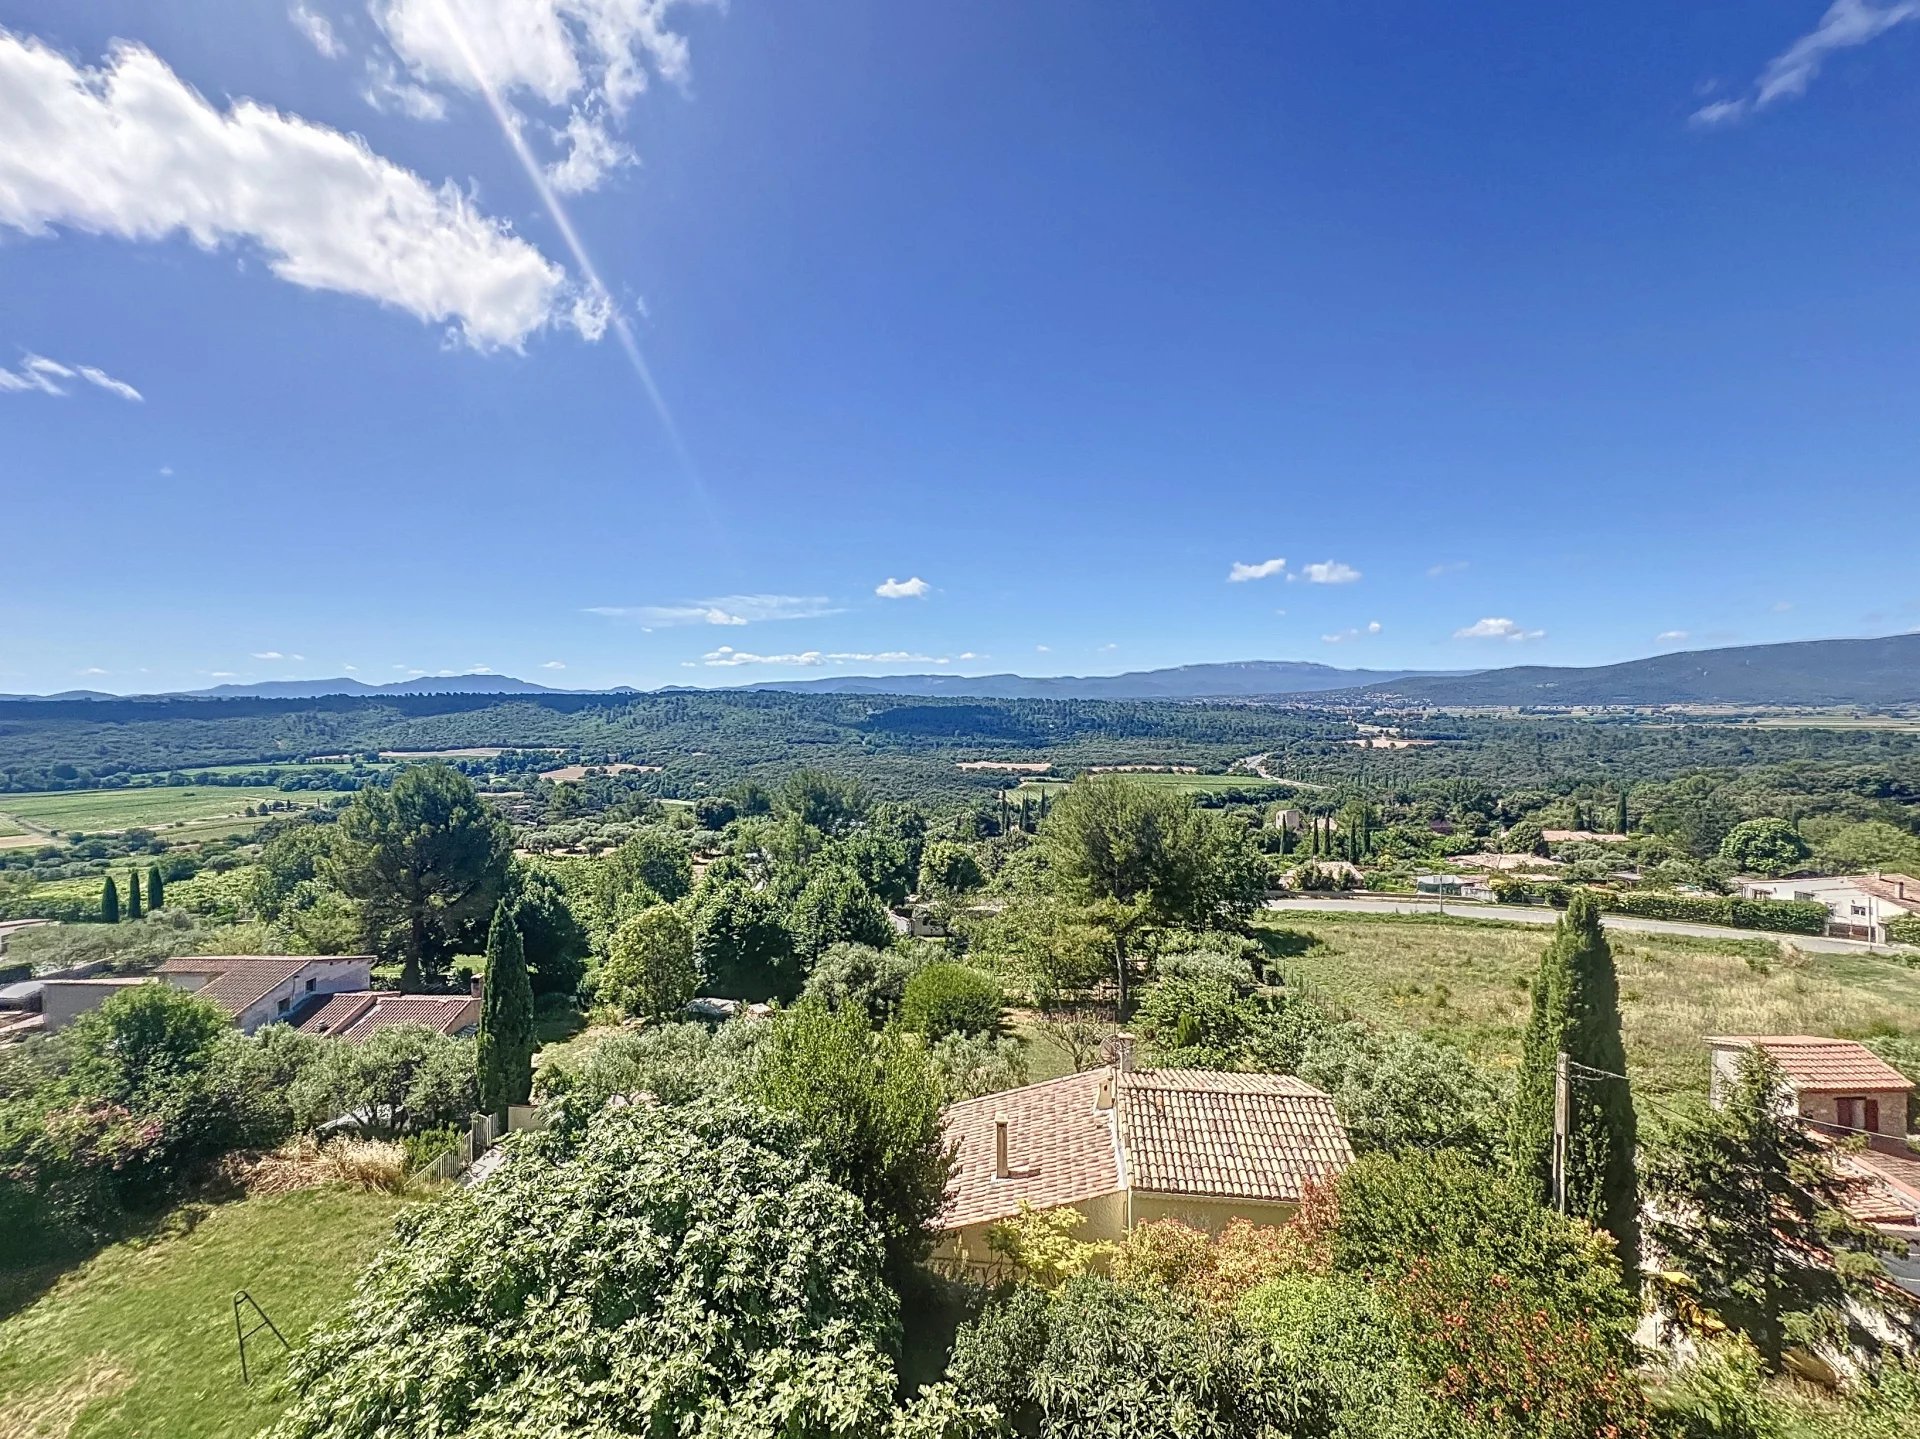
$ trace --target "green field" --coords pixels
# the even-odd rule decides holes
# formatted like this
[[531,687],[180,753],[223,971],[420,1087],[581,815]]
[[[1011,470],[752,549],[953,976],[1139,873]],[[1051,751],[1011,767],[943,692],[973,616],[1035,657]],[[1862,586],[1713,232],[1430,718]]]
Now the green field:
[[[1278,792],[1287,781],[1266,781],[1255,775],[1193,774],[1158,772],[1128,772],[1124,777],[1145,787],[1185,794],[1213,793],[1231,789],[1255,791],[1271,788]],[[1067,786],[1068,780],[1042,777],[1025,779],[1016,787],[1006,792],[1010,800],[1016,802],[1022,794],[1036,795],[1044,791],[1057,792]]]
[[[344,761],[333,760],[312,762],[294,761],[256,762],[220,765],[182,767],[178,772],[191,776],[207,774],[226,776],[241,776],[253,774],[282,773],[301,771],[344,771],[352,769],[355,765]],[[363,767],[373,771],[392,767],[389,761],[367,762]]]
[[234,1439],[258,1433],[276,1419],[288,1399],[282,1383],[286,1357],[267,1333],[249,1343],[249,1363],[259,1365],[251,1388],[240,1383],[231,1301],[236,1290],[248,1289],[293,1343],[345,1304],[364,1265],[386,1240],[402,1199],[330,1189],[232,1202],[201,1212],[198,1223],[157,1239],[125,1242],[103,1251],[0,1319],[0,1434],[28,1439]]
[[[1920,968],[1875,955],[1818,955],[1782,960],[1773,940],[1721,941],[1617,932],[1610,935],[1620,975],[1624,1031],[1631,1072],[1648,1096],[1705,1093],[1708,1056],[1702,1037],[1709,1034],[1812,1033],[1860,1038],[1881,1035],[1920,1037]],[[1270,925],[1291,937],[1282,948],[1301,951],[1279,961],[1290,981],[1365,1019],[1452,1040],[1482,1063],[1510,1069],[1517,1060],[1530,1005],[1527,983],[1550,936],[1543,928],[1425,916],[1355,916],[1292,913],[1268,916]]]
[[292,799],[299,805],[324,796],[290,795],[276,789],[193,785],[138,788],[0,794],[0,821],[25,822],[22,828],[89,833],[182,826],[202,838],[221,830],[221,822],[242,819],[247,806]]

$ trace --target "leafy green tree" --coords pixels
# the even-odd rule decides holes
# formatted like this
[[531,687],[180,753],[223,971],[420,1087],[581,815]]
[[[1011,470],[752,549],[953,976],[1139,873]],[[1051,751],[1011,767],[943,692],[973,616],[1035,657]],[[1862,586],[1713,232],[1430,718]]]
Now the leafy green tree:
[[677,1013],[696,995],[698,979],[693,928],[676,907],[657,904],[620,924],[610,939],[607,958],[594,977],[601,998],[635,1015],[657,1018]]
[[851,1006],[836,1010],[804,1002],[778,1018],[760,1046],[751,1082],[752,1095],[773,1112],[790,1116],[815,1143],[827,1174],[860,1199],[884,1240],[889,1275],[903,1281],[932,1248],[931,1222],[942,1204],[951,1162],[942,1138],[940,1112],[943,1096],[940,1081],[918,1042],[889,1031],[874,1032],[864,1012]]
[[129,872],[129,883],[126,913],[129,919],[138,919],[143,916],[144,910],[139,873],[135,870]]
[[117,924],[121,917],[121,908],[118,890],[114,878],[110,875],[105,878],[100,908],[101,921],[108,924]]
[[951,1035],[993,1035],[1000,1027],[1004,998],[1000,983],[989,974],[959,964],[936,962],[923,966],[905,982],[899,1017],[903,1027],[921,1034],[931,1043]]
[[899,1011],[907,981],[927,962],[923,956],[899,949],[883,949],[851,942],[841,942],[828,946],[808,976],[803,995],[836,1009],[848,1004],[865,1010],[876,1027],[888,1024]]
[[895,1386],[889,1351],[897,1336],[898,1302],[881,1278],[882,1250],[856,1199],[817,1172],[786,1127],[732,1106],[691,1110],[632,1104],[525,1138],[522,1157],[470,1191],[409,1213],[400,1239],[373,1263],[351,1308],[298,1351],[288,1371],[295,1399],[271,1439],[367,1439],[400,1434],[781,1436],[785,1439],[884,1434]]
[[571,996],[577,992],[585,976],[585,960],[590,945],[587,933],[575,914],[560,883],[544,870],[528,868],[516,872],[514,911],[535,998],[557,995]]
[[342,890],[362,903],[367,931],[379,952],[402,959],[402,988],[411,990],[445,975],[452,953],[478,933],[501,900],[509,880],[512,844],[510,827],[476,793],[470,780],[447,764],[412,765],[401,772],[390,788],[362,788],[339,818],[332,862]]
[[1627,1072],[1620,1025],[1618,977],[1596,898],[1578,891],[1560,919],[1532,984],[1532,1013],[1524,1038],[1509,1134],[1511,1165],[1515,1181],[1545,1204],[1551,1197],[1556,1056],[1564,1050],[1570,1059],[1566,1185],[1567,1210],[1615,1236],[1624,1273],[1637,1274],[1639,1233],[1636,1163],[1637,1123]]
[[1494,1160],[1504,1137],[1504,1115],[1499,1093],[1489,1078],[1455,1047],[1403,1030],[1377,1033],[1357,1023],[1341,1024],[1309,1039],[1296,1071],[1301,1078],[1328,1093],[1357,1153],[1402,1153],[1414,1150],[1459,1149],[1486,1163]]
[[952,840],[929,841],[923,852],[918,880],[919,891],[929,894],[960,895],[979,889],[986,880],[971,846]]
[[1913,873],[1920,868],[1920,837],[1883,820],[1870,820],[1844,826],[1818,843],[1817,854],[1823,865],[1849,873],[1888,869]]
[[717,880],[710,871],[694,896],[692,915],[701,992],[721,997],[757,1001],[798,995],[807,974],[797,955],[794,937],[774,896],[742,877]]
[[702,829],[716,832],[724,829],[738,817],[738,808],[732,800],[722,795],[706,795],[695,801],[693,813],[696,821]]
[[863,787],[857,780],[815,769],[802,769],[788,776],[779,789],[776,802],[778,813],[791,816],[831,837],[845,834],[868,810],[869,802]]
[[159,911],[165,907],[164,879],[160,867],[156,864],[149,867],[147,874],[147,903],[150,911]]
[[834,851],[839,862],[852,870],[869,890],[886,905],[902,904],[913,886],[916,876],[907,842],[897,836],[884,833],[870,826],[862,826],[838,844]]
[[1776,877],[1788,874],[1804,865],[1811,855],[1811,848],[1787,821],[1776,818],[1763,818],[1745,821],[1732,827],[1721,842],[1718,854],[1742,872]]
[[1532,818],[1522,818],[1509,827],[1502,842],[1507,852],[1515,854],[1527,854],[1544,857],[1548,854],[1548,846],[1540,825]]
[[1617,796],[1615,823],[1615,832],[1623,835],[1629,833],[1629,797],[1627,791],[1623,788]]
[[1752,1341],[1769,1368],[1778,1369],[1789,1346],[1847,1333],[1846,1302],[1851,1294],[1871,1294],[1863,1277],[1879,1269],[1868,1255],[1881,1244],[1876,1234],[1848,1218],[1843,1207],[1849,1186],[1835,1171],[1829,1152],[1808,1133],[1791,1107],[1781,1103],[1784,1086],[1777,1067],[1760,1051],[1747,1052],[1720,1108],[1688,1119],[1668,1133],[1649,1164],[1648,1188],[1660,1199],[1648,1235],[1669,1267],[1688,1277],[1687,1296]]
[[605,862],[605,872],[613,890],[613,902],[608,905],[609,914],[618,912],[618,897],[642,893],[641,906],[656,901],[675,903],[691,891],[693,879],[690,853],[685,842],[676,833],[659,826],[648,826],[631,835]]
[[791,906],[789,917],[797,950],[807,968],[834,942],[853,942],[877,947],[890,946],[897,935],[883,905],[857,874],[843,866],[829,865],[817,869]]
[[499,1113],[511,1105],[525,1104],[530,1096],[535,1042],[532,992],[519,931],[511,910],[503,901],[496,909],[485,949],[487,966],[475,1052],[475,1067],[478,1095],[483,1112]]
[[480,1104],[475,1039],[447,1037],[421,1024],[399,1024],[379,1028],[364,1040],[349,1043],[330,1040],[321,1043],[318,1060],[302,1069],[290,1084],[288,1097],[296,1124],[308,1128],[344,1114],[360,1115],[373,1134],[394,1137],[466,1121]]

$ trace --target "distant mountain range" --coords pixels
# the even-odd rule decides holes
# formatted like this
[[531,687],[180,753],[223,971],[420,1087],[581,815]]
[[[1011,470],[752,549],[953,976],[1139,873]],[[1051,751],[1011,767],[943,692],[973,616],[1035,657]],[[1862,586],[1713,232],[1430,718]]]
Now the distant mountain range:
[[739,688],[759,690],[983,698],[1142,699],[1246,698],[1348,690],[1439,673],[1459,675],[1473,672],[1343,669],[1312,662],[1272,660],[1187,665],[1108,676],[1025,677],[1009,673],[973,677],[936,673],[883,676],[832,676],[813,679],[756,682]]
[[1521,666],[1466,675],[1412,677],[1364,686],[1359,696],[1445,706],[1617,706],[1689,704],[1829,706],[1833,705],[1890,706],[1920,704],[1920,632],[1880,638],[1819,640],[1674,653],[1595,668]]
[[[735,689],[923,697],[1189,700],[1315,696],[1334,703],[1491,707],[1633,706],[1690,704],[1888,707],[1920,703],[1920,632],[1874,639],[1819,640],[1666,654],[1602,667],[1527,666],[1452,672],[1343,669],[1311,662],[1262,660],[1190,665],[1109,676],[1026,677],[1007,673],[973,677],[936,673],[882,676],[837,676],[752,683]],[[230,684],[165,697],[303,699],[330,696],[635,694],[631,686],[605,691],[566,691],[503,675],[426,676],[378,686],[350,678]],[[0,701],[122,699],[95,691],[79,690],[44,696],[0,695]]]

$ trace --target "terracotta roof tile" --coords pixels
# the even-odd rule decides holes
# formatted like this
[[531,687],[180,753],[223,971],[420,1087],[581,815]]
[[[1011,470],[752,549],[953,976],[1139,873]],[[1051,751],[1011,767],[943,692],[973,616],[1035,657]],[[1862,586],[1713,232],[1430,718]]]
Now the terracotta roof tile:
[[1151,1071],[1120,1076],[1119,1112],[1128,1179],[1136,1190],[1212,1197],[1298,1202],[1310,1183],[1334,1177],[1353,1162],[1353,1152],[1328,1096],[1292,1076],[1195,1071]]
[[1859,890],[1910,912],[1920,912],[1920,881],[1903,874],[1889,873],[1858,878],[1854,882]]
[[400,1024],[422,1024],[442,1034],[452,1034],[478,1023],[480,999],[466,995],[407,995],[389,991],[348,991],[318,997],[320,1002],[299,1015],[294,1024],[302,1031],[355,1041],[363,1039],[376,1030]]
[[213,976],[192,992],[214,1003],[230,1015],[238,1017],[283,982],[296,975],[314,961],[306,957],[256,956],[170,958],[159,967],[162,974],[202,974]]
[[1774,1060],[1784,1077],[1798,1090],[1839,1091],[1911,1091],[1916,1086],[1903,1075],[1858,1042],[1808,1035],[1722,1036],[1709,1038],[1712,1045],[1760,1049]]
[[[1013,1217],[1024,1203],[1038,1209],[1058,1207],[1117,1192],[1123,1187],[1111,1109],[1099,1109],[1095,1103],[1108,1072],[1102,1068],[951,1105],[942,1114],[946,1140],[954,1147],[956,1162],[938,1228],[952,1229]],[[1008,1118],[1010,1178],[995,1177],[996,1116]]]

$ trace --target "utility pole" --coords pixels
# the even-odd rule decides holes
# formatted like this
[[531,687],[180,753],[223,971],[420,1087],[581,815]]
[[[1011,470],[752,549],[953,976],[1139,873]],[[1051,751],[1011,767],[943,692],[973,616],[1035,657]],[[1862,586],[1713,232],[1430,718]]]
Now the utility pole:
[[1570,1116],[1570,1060],[1567,1051],[1561,1050],[1556,1054],[1552,1157],[1552,1184],[1555,1207],[1564,1216],[1568,1209],[1568,1136]]

